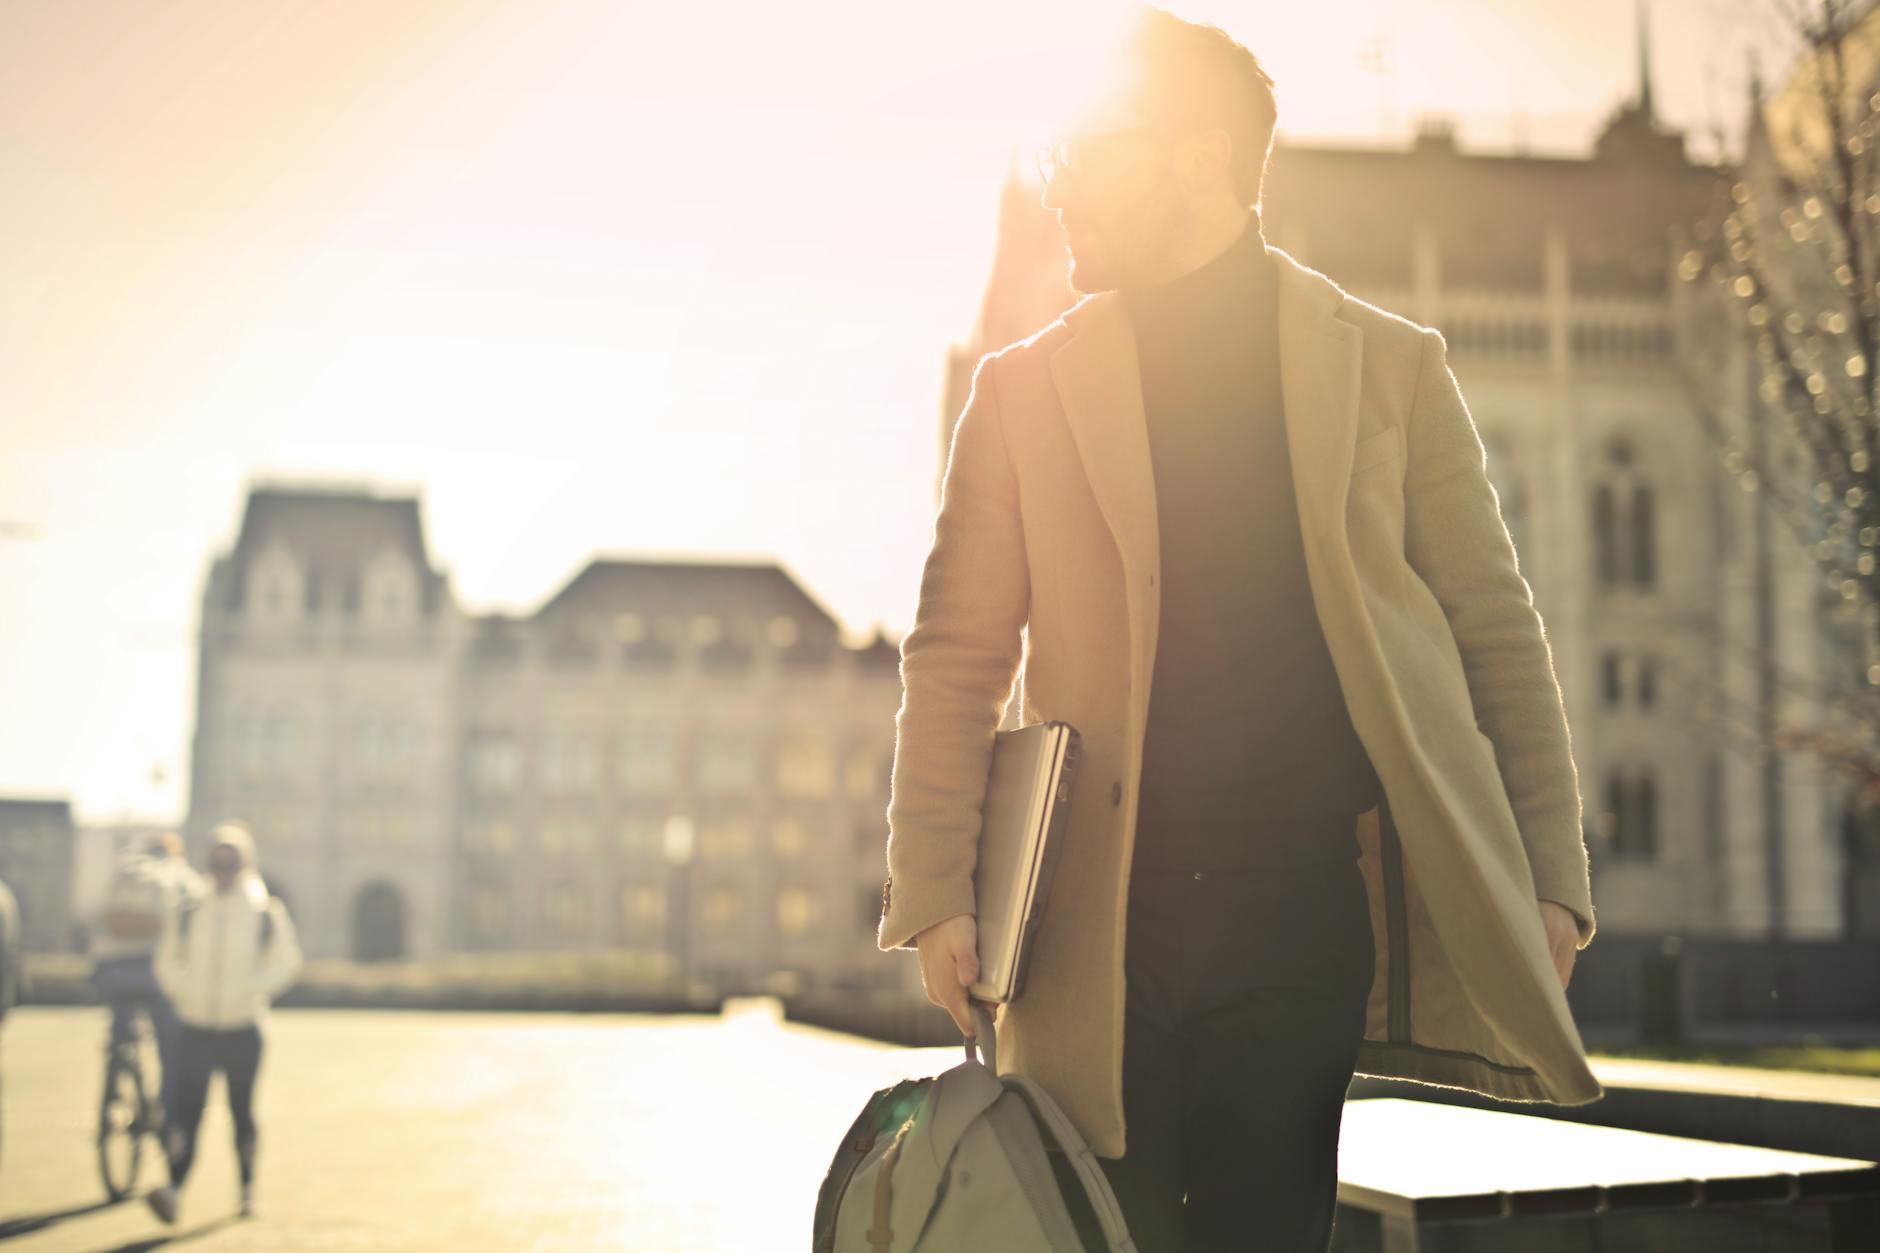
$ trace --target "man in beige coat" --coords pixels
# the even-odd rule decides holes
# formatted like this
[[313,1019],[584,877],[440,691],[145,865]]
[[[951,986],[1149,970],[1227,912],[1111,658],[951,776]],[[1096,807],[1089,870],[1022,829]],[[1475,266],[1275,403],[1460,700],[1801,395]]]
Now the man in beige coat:
[[[1016,677],[1020,722],[1069,721],[1085,745],[1067,843],[1023,998],[998,1010],[1000,1067],[1041,1081],[1106,1162],[1141,1248],[1206,1247],[1325,1248],[1331,1233],[1338,1110],[1351,1073],[1404,1078],[1519,1101],[1582,1104],[1602,1095],[1564,998],[1575,955],[1595,934],[1577,777],[1551,652],[1485,470],[1485,452],[1436,332],[1364,303],[1263,240],[1257,206],[1276,116],[1271,83],[1251,54],[1220,31],[1147,10],[1136,30],[1126,87],[1053,150],[1044,200],[1066,226],[1073,286],[1091,294],[1052,326],[983,360],[954,434],[914,627],[905,637],[880,948],[917,948],[928,995],[969,1032],[965,988],[977,975],[972,872],[989,750]],[[1155,993],[1174,1008],[1150,1072],[1145,992],[1180,931],[1181,952],[1215,954]],[[1238,824],[1175,821],[1195,797],[1237,797],[1265,769],[1263,801]],[[1180,1007],[1202,992],[1236,988],[1234,1036]],[[1204,1090],[1180,1115],[1161,1113],[1162,1069]],[[1193,764],[1220,743],[1249,747],[1210,776]],[[1367,960],[1313,961],[1349,935]],[[1284,647],[1290,659],[1256,688],[1241,682]],[[1273,692],[1316,699],[1270,717]],[[1259,929],[1277,909],[1301,932]],[[1165,874],[1226,853],[1233,864]],[[1324,979],[1323,1011],[1299,984]],[[1309,1088],[1315,1104],[1279,1099]]]

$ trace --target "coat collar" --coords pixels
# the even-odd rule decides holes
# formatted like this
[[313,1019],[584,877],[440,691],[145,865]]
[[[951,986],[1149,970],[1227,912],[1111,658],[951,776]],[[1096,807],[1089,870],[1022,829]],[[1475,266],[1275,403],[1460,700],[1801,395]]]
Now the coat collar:
[[[1157,507],[1133,328],[1122,298],[1114,290],[1089,296],[1064,315],[1073,337],[1051,356],[1050,370],[1096,501],[1118,545],[1132,589],[1160,567]],[[1337,315],[1346,293],[1331,280],[1268,243],[1279,281],[1277,313],[1282,396],[1296,494],[1306,546],[1321,553],[1330,536],[1342,537],[1347,488],[1358,423],[1362,331]]]

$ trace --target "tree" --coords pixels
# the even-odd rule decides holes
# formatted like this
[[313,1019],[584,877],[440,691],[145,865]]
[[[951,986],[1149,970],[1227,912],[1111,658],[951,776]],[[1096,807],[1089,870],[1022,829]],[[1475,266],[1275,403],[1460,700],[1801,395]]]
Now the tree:
[[[1793,71],[1766,103],[1756,85],[1741,167],[1715,220],[1698,227],[1698,245],[1680,259],[1679,278],[1694,287],[1707,281],[1722,299],[1698,315],[1689,364],[1696,390],[1708,398],[1695,407],[1716,440],[1722,465],[1793,535],[1821,575],[1832,639],[1846,646],[1848,663],[1815,682],[1782,672],[1764,631],[1753,649],[1766,686],[1759,735],[1764,751],[1805,750],[1853,781],[1864,795],[1880,804],[1880,392],[1875,379],[1880,350],[1880,9],[1871,0],[1770,0],[1775,15],[1799,51]],[[1717,397],[1724,354],[1714,348],[1738,331],[1748,335],[1758,405],[1746,424],[1733,427]],[[1770,714],[1779,705],[1820,711],[1814,725]],[[1706,317],[1720,317],[1737,328],[1705,326]]]

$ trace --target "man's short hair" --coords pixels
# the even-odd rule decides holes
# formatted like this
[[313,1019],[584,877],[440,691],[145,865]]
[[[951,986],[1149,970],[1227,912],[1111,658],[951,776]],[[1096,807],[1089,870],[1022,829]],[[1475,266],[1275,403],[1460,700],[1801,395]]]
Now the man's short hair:
[[1139,85],[1139,106],[1146,115],[1159,121],[1198,128],[1219,127],[1232,138],[1230,173],[1237,196],[1252,209],[1259,199],[1272,148],[1277,119],[1277,105],[1273,81],[1253,53],[1217,26],[1190,22],[1160,9],[1145,6],[1137,17],[1128,43],[1142,78]]

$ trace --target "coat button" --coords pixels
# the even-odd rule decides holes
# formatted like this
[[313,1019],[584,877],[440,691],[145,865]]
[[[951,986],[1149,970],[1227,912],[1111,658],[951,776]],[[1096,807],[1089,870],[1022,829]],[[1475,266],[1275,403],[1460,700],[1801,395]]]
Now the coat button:
[[1122,795],[1122,788],[1120,782],[1113,782],[1111,790],[1111,798],[1113,806],[1120,806]]

